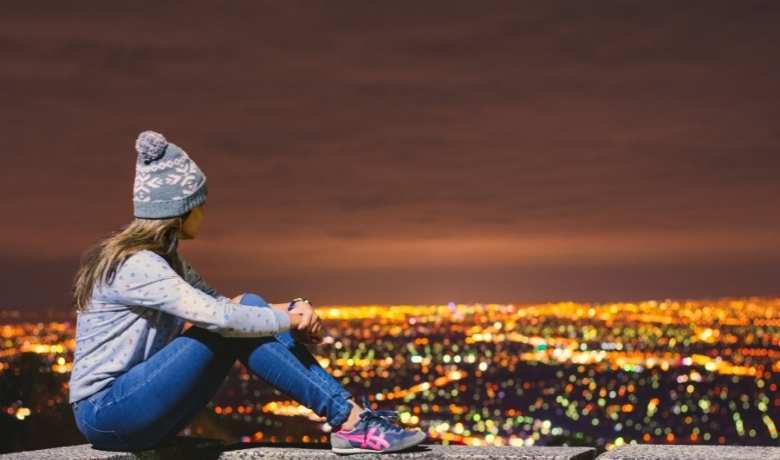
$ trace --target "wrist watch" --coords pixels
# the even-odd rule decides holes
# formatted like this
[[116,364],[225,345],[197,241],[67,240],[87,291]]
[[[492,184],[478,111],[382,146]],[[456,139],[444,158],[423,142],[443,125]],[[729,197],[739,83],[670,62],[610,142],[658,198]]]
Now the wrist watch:
[[309,300],[305,298],[301,297],[298,297],[291,300],[288,305],[288,310],[292,309],[296,302],[297,302],[301,301],[306,303],[311,304]]

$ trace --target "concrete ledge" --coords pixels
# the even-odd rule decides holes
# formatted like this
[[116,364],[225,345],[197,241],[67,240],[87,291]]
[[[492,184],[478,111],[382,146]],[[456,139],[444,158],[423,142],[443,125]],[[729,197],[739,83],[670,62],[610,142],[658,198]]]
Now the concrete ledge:
[[748,446],[689,445],[640,445],[625,445],[597,456],[597,460],[780,460],[780,447]]
[[[158,459],[212,459],[216,460],[270,458],[293,460],[347,459],[351,460],[368,459],[440,459],[459,460],[476,459],[519,460],[594,460],[596,449],[588,447],[493,447],[447,446],[435,444],[424,444],[401,453],[375,454],[358,454],[343,456],[333,454],[327,446],[317,445],[310,446],[256,443],[227,445],[211,439],[182,437],[170,444],[157,449],[137,452],[114,452],[94,449],[88,444],[0,455],[1,460],[48,459],[103,460]],[[780,460],[780,447],[750,446],[664,445],[650,444],[623,446],[597,456],[596,460]]]
[[175,444],[157,449],[133,453],[125,452],[114,452],[92,449],[89,444],[1,455],[2,460],[43,459],[116,460],[139,459],[174,459],[187,458],[210,459],[244,459],[273,458],[289,460],[340,459],[388,459],[393,458],[416,459],[441,459],[464,460],[475,458],[488,459],[539,460],[594,460],[596,449],[587,447],[488,447],[448,446],[424,444],[401,453],[373,454],[355,454],[342,456],[332,453],[327,446],[288,446],[253,444],[224,445],[205,439],[192,438]]
[[218,459],[235,459],[276,458],[290,460],[311,460],[315,458],[346,459],[388,459],[392,458],[415,459],[440,459],[467,460],[475,458],[488,459],[539,460],[592,460],[595,456],[595,449],[587,447],[488,447],[448,446],[423,444],[419,446],[400,453],[372,454],[353,454],[346,456],[334,454],[329,449],[311,448],[313,449],[299,448],[257,447],[223,452]]
[[[137,452],[117,452],[97,450],[86,444],[0,455],[1,460],[48,459],[103,460],[158,459],[212,459],[216,460],[270,458],[293,460],[347,459],[351,460],[368,459],[435,459],[466,460],[474,458],[494,460],[594,460],[596,449],[588,447],[493,447],[447,446],[435,444],[423,444],[402,453],[338,455],[332,453],[328,447],[321,445],[306,446],[277,444],[239,444],[227,445],[214,440],[198,438],[178,438],[175,442],[157,449]],[[747,446],[661,445],[627,445],[599,455],[596,460],[780,460],[780,447]]]
[[93,449],[90,444],[73,445],[56,448],[19,452],[0,455],[0,459],[5,460],[42,459],[115,460],[138,459],[167,459],[184,458],[217,459],[226,446],[217,441],[203,438],[189,438],[179,437],[175,442],[157,449],[137,452],[118,452]]

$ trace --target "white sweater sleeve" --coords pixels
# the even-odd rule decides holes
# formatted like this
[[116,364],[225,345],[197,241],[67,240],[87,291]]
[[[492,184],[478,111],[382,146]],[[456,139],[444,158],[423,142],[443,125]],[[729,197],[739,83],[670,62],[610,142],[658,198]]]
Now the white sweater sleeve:
[[160,310],[227,337],[251,337],[275,335],[290,329],[289,318],[286,313],[270,308],[249,306],[231,303],[227,297],[216,298],[195,287],[179,276],[162,256],[150,250],[141,250],[127,258],[118,268],[111,284],[106,292],[114,302]]

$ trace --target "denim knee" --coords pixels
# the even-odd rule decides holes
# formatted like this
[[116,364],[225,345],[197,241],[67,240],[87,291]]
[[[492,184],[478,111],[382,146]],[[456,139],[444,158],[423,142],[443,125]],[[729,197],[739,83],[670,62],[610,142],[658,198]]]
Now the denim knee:
[[[249,292],[241,293],[241,297],[239,303],[243,305],[261,307],[271,308],[269,303],[261,296],[255,293]],[[294,339],[288,330],[287,332],[274,335],[281,342],[289,347],[294,343]]]
[[246,292],[241,295],[239,303],[245,305],[252,306],[265,307],[269,306],[268,302],[262,297],[255,293],[250,292]]

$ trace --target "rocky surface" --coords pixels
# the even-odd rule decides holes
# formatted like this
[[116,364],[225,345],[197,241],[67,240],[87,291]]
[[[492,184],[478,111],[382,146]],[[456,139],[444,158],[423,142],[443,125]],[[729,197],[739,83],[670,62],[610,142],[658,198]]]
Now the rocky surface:
[[44,459],[116,460],[135,459],[163,459],[186,458],[213,459],[270,459],[274,458],[287,460],[342,459],[357,460],[370,458],[390,460],[394,458],[415,459],[451,459],[455,460],[478,459],[557,460],[593,460],[595,456],[595,449],[586,447],[475,447],[461,446],[421,445],[401,453],[336,455],[324,446],[275,446],[246,444],[231,446],[222,445],[213,441],[190,439],[168,446],[153,450],[133,453],[104,451],[91,448],[88,444],[0,455],[1,460]]
[[716,446],[694,445],[630,445],[619,447],[598,456],[598,460],[780,460],[780,447],[746,446]]

